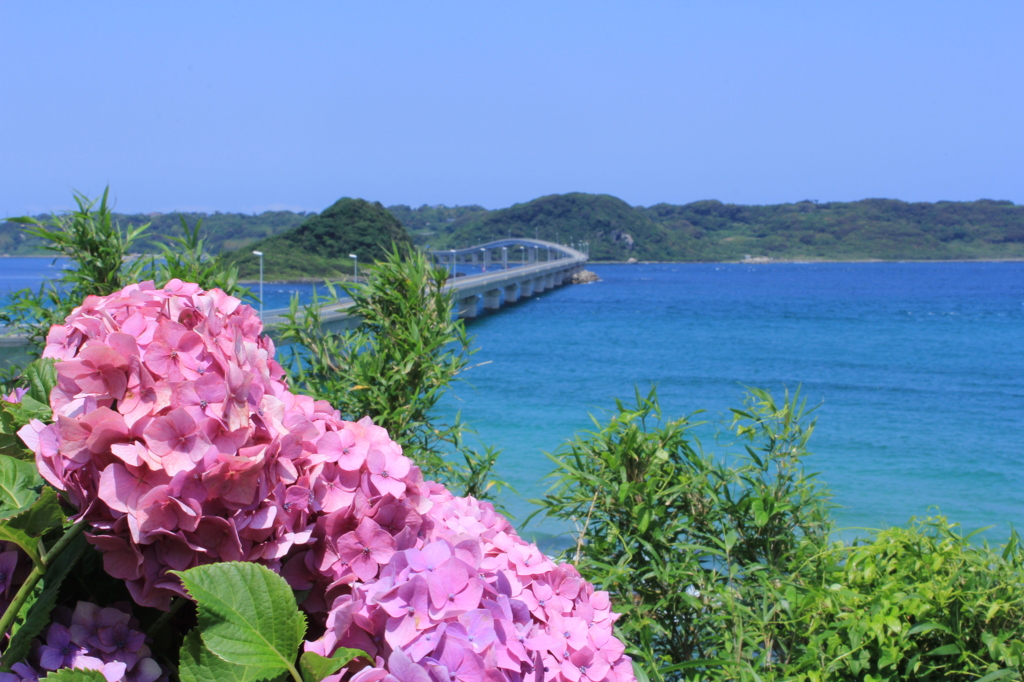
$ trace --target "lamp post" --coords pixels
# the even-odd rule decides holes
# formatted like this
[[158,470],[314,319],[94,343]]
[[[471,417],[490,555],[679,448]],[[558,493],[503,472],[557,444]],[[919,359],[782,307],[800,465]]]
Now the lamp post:
[[354,276],[353,278],[354,282],[358,282],[358,258],[357,254],[349,254],[349,257],[354,260]]
[[486,250],[484,247],[480,247],[481,257],[481,268],[482,272],[486,272],[486,263],[485,258]]
[[259,256],[260,264],[259,289],[260,307],[260,318],[263,319],[264,305],[264,291],[263,287],[264,271],[264,253],[261,251],[253,251],[252,254]]

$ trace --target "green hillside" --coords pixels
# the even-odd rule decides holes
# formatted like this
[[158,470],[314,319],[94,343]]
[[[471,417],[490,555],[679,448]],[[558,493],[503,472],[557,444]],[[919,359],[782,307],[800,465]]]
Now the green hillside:
[[425,244],[436,232],[450,230],[452,223],[488,213],[487,209],[477,205],[448,207],[443,205],[430,206],[426,204],[414,210],[406,205],[388,206],[388,210],[400,221],[416,244]]
[[313,216],[292,230],[248,244],[245,248],[227,255],[228,262],[238,265],[240,278],[251,279],[259,275],[259,259],[251,253],[255,250],[264,251],[265,280],[315,279],[334,278],[352,275],[353,262],[348,254],[357,254],[361,263],[371,263],[383,257],[385,250],[393,244],[408,245],[412,243],[401,223],[378,202],[371,203],[362,199],[342,198],[318,215]]
[[[592,260],[605,260],[718,261],[741,260],[748,256],[787,260],[915,260],[1024,258],[1024,207],[1005,201],[913,203],[884,199],[822,203],[809,202],[756,206],[726,204],[712,199],[683,205],[659,204],[648,208],[633,207],[612,196],[577,193],[547,196],[505,209],[484,212],[470,211],[451,221],[432,225],[433,231],[419,230],[416,241],[437,248],[460,247],[508,236],[533,237],[565,243],[589,241]],[[435,213],[442,207],[430,207]]]
[[504,209],[467,215],[441,227],[441,231],[433,237],[432,244],[440,248],[466,246],[489,241],[502,237],[526,237],[566,243],[590,241],[592,257],[596,260],[624,260],[630,257],[647,260],[659,259],[662,254],[684,248],[683,241],[648,216],[620,199],[608,195],[572,194],[550,195]]
[[[180,234],[180,215],[191,225],[203,219],[202,232],[211,253],[238,250],[236,259],[246,277],[257,277],[258,262],[249,253],[255,248],[264,250],[276,278],[317,278],[351,272],[348,253],[359,253],[361,261],[379,256],[378,246],[394,240],[437,249],[467,246],[510,235],[578,243],[588,241],[593,260],[734,261],[748,256],[795,260],[835,260],[1024,259],[1024,207],[1005,201],[913,203],[884,199],[821,203],[808,201],[771,205],[738,205],[709,200],[680,205],[664,204],[637,208],[609,195],[575,193],[547,196],[499,210],[488,210],[480,206],[392,206],[387,209],[361,200],[343,199],[323,214],[277,211],[251,215],[235,213],[180,213],[114,216],[121,226],[153,223],[140,245],[145,252],[156,252],[155,243]],[[24,233],[21,225],[0,221],[0,255],[43,255],[42,242]]]

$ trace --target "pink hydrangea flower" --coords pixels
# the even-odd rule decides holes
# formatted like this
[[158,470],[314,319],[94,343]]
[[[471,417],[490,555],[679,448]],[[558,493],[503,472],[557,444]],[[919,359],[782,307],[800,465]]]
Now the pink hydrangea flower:
[[[106,572],[125,581],[136,603],[164,609],[184,590],[170,571],[221,561],[257,561],[281,573],[295,589],[308,594],[301,605],[320,638],[306,642],[305,649],[328,657],[339,647],[360,648],[375,658],[372,666],[354,663],[329,678],[330,682],[428,682],[460,680],[467,682],[632,682],[632,667],[613,631],[615,618],[605,593],[595,591],[570,564],[557,565],[518,536],[510,524],[487,503],[452,496],[443,486],[427,481],[386,432],[367,418],[347,423],[326,403],[289,392],[258,317],[233,297],[174,280],[162,290],[143,282],[106,297],[90,297],[50,334],[44,356],[57,359],[58,385],[50,395],[54,424],[30,423],[19,434],[34,452],[41,475],[65,495],[92,527],[86,537],[103,552]],[[126,613],[81,604],[67,630],[53,629],[45,660],[52,666],[73,660],[128,682],[153,682],[160,673]]]

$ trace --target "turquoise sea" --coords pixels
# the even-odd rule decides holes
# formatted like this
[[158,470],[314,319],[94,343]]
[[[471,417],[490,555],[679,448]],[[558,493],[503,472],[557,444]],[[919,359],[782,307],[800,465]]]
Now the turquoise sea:
[[[542,494],[551,464],[546,456],[576,432],[590,428],[589,414],[603,415],[617,397],[632,398],[635,385],[645,392],[656,383],[665,414],[673,416],[704,410],[696,419],[715,422],[741,403],[746,385],[781,393],[800,389],[819,417],[807,464],[833,492],[840,526],[848,528],[891,526],[938,510],[967,529],[994,526],[985,535],[996,542],[1024,523],[1024,262],[976,263],[676,264],[590,265],[603,281],[594,284],[565,286],[471,322],[479,362],[443,409],[457,410],[478,430],[482,441],[504,449],[499,469],[525,499]],[[6,258],[0,287],[37,281],[49,271],[50,260]],[[307,285],[267,285],[267,308],[285,305],[290,291],[309,292]],[[532,509],[521,498],[509,497],[506,505],[520,519]],[[726,452],[707,441],[706,450]]]

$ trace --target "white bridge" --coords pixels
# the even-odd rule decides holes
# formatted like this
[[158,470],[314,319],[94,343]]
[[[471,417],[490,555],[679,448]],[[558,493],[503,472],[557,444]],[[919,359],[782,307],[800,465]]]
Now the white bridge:
[[[481,310],[492,311],[561,285],[582,269],[589,257],[583,252],[565,245],[534,239],[509,238],[467,248],[430,252],[436,264],[448,268],[452,274],[444,288],[455,296],[457,314],[462,318],[475,318]],[[355,327],[359,320],[348,313],[353,302],[348,300],[321,306],[321,325],[325,330],[339,331]],[[0,362],[23,363],[28,360],[25,350],[28,343],[27,337],[19,335],[0,336]],[[289,309],[265,310],[263,318],[265,332],[279,342],[275,327],[285,321]],[[459,263],[480,267],[481,273],[468,275],[456,272]]]
[[481,266],[480,274],[452,277],[445,289],[453,291],[456,298],[458,315],[464,318],[474,318],[481,309],[490,311],[561,285],[582,269],[589,257],[583,252],[560,244],[538,240],[509,238],[467,248],[431,252],[437,264],[448,267],[453,273],[458,263],[468,263]]
[[[457,314],[462,318],[475,318],[481,311],[492,311],[559,286],[570,280],[573,274],[583,269],[589,257],[582,251],[557,243],[525,238],[510,238],[465,248],[430,252],[435,264],[447,268],[452,273],[443,290],[455,296]],[[352,305],[351,300],[325,305],[321,308],[321,326],[326,330],[337,331],[354,327],[359,322],[347,312]],[[273,328],[284,321],[289,309],[265,310],[263,318],[265,329],[277,341]],[[457,272],[458,264],[467,264],[481,268],[479,274],[465,275]]]

